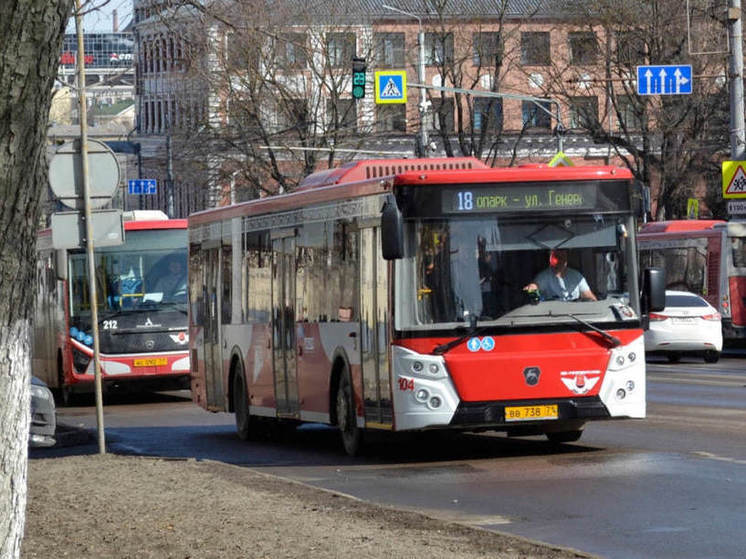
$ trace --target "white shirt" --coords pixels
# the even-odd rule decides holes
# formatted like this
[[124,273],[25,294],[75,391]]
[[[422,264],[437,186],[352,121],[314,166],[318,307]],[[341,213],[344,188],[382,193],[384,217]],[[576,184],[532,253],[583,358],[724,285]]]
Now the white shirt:
[[580,299],[582,293],[590,290],[589,286],[580,272],[571,268],[566,268],[563,275],[558,277],[552,269],[548,268],[540,272],[534,280],[538,287],[541,299],[546,300],[557,299],[565,301],[570,301]]

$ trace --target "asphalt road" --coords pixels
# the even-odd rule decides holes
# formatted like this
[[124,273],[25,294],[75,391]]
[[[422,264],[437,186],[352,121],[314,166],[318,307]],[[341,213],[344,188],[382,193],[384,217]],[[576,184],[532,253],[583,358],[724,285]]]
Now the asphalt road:
[[[108,400],[105,410],[107,443],[112,452],[172,457],[196,457],[244,465],[383,504],[426,511],[432,515],[570,547],[612,558],[742,558],[746,543],[746,358],[724,358],[714,366],[692,359],[671,366],[663,361],[649,362],[647,420],[590,423],[580,442],[554,447],[541,438],[510,439],[499,435],[469,435],[389,436],[373,438],[365,455],[351,460],[342,453],[335,430],[313,425],[245,444],[235,437],[231,414],[210,414],[191,404],[187,392]],[[95,428],[95,415],[93,407],[59,409],[60,422]],[[96,446],[35,450],[33,454],[94,452]]]

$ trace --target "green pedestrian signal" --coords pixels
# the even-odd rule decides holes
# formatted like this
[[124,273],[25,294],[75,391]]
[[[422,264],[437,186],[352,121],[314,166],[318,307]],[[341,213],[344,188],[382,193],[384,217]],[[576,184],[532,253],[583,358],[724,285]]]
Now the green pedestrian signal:
[[361,99],[365,97],[366,75],[366,58],[354,57],[352,59],[353,68],[352,85],[352,97],[355,99]]

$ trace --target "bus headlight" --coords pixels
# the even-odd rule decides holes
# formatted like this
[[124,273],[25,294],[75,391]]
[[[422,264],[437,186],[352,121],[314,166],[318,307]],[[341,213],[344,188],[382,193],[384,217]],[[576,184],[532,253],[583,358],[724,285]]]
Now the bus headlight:
[[72,351],[73,359],[73,363],[75,371],[79,374],[84,374],[87,372],[88,366],[91,360],[91,356],[88,355],[77,349],[73,346]]
[[399,346],[394,346],[393,351],[393,356],[397,370],[404,374],[420,378],[435,380],[447,378],[447,374],[443,357],[436,355],[419,354]]

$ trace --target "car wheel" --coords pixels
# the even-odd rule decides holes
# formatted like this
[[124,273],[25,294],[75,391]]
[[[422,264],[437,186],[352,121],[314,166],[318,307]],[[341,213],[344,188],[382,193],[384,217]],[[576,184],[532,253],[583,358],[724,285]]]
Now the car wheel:
[[243,371],[239,365],[233,377],[232,395],[233,397],[233,405],[235,416],[236,429],[238,437],[242,440],[248,440],[250,436],[251,426],[247,389]]
[[720,352],[713,350],[707,350],[704,354],[704,361],[707,363],[717,363],[720,357]]
[[668,353],[667,356],[669,363],[677,363],[681,360],[681,355],[678,353]]
[[362,432],[357,423],[352,386],[351,385],[349,370],[345,367],[342,372],[336,397],[336,404],[337,422],[345,451],[348,455],[353,456],[357,455],[362,445]]
[[552,443],[563,443],[574,442],[580,439],[583,432],[582,428],[577,430],[564,431],[556,432],[549,432],[545,433],[548,440]]

